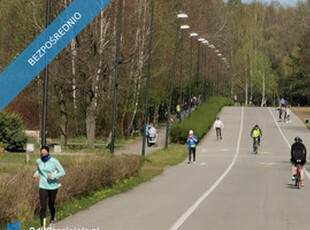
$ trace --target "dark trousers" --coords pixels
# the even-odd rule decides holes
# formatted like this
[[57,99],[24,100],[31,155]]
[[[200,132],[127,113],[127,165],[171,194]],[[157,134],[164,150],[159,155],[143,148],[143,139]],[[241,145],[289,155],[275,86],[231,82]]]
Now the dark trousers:
[[[256,138],[258,139],[258,144],[260,147],[260,137]],[[253,138],[253,147],[254,149],[255,142],[255,138]]]
[[45,217],[46,219],[47,204],[48,204],[51,215],[51,221],[54,221],[55,219],[55,202],[58,190],[52,190],[40,189],[39,192],[39,197],[41,206],[40,215],[41,226],[43,226],[43,221]]
[[216,131],[217,139],[220,139],[218,138],[222,139],[221,132],[221,128],[216,128]]
[[188,161],[191,162],[191,157],[193,154],[193,162],[197,161],[196,160],[196,148],[189,148],[189,152]]

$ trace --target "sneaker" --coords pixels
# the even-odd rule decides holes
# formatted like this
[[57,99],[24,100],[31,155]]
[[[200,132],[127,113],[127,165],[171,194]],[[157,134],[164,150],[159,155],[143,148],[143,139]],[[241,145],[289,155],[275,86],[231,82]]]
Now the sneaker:
[[188,161],[187,164],[190,164],[192,162]]
[[50,222],[50,223],[48,227],[48,228],[52,228],[51,229],[55,227],[55,220],[51,221]]
[[45,217],[43,220],[43,228],[46,228],[47,226],[47,219]]
[[194,161],[193,164],[196,164],[196,161]]
[[297,175],[293,174],[291,179],[293,180],[291,181],[294,181],[296,176]]
[[304,186],[304,182],[303,179],[300,183],[300,186]]

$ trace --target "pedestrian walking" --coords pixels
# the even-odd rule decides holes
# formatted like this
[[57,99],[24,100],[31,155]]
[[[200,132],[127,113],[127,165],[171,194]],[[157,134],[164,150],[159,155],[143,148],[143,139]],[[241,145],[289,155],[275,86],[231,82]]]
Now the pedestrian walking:
[[291,123],[291,114],[290,107],[292,106],[288,105],[286,109],[286,123]]
[[218,139],[222,140],[222,138],[221,129],[225,127],[224,126],[222,122],[218,116],[214,124],[214,128],[216,131],[217,140],[220,140]]
[[179,103],[176,107],[176,116],[180,123],[181,119],[181,107]]
[[57,159],[51,157],[49,147],[45,145],[41,147],[40,151],[41,157],[37,161],[37,169],[33,177],[35,179],[40,178],[39,185],[39,198],[41,207],[40,214],[40,223],[42,228],[44,229],[49,226],[47,226],[47,221],[46,217],[47,205],[48,204],[51,216],[50,223],[49,227],[54,227],[55,221],[55,202],[59,186],[61,186],[58,180],[66,174],[65,171]]
[[186,101],[183,106],[183,111],[184,117],[187,117],[188,111],[188,106]]
[[189,133],[189,135],[187,139],[188,147],[189,149],[188,164],[192,163],[191,162],[192,156],[193,154],[193,164],[196,164],[196,148],[198,140],[197,136],[195,135],[194,134],[193,130],[190,130]]

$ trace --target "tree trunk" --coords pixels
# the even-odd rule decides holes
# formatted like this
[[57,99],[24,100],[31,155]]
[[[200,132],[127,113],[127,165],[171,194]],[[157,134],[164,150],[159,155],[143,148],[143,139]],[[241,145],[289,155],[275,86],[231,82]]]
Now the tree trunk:
[[142,27],[139,26],[137,30],[136,37],[136,45],[139,45],[139,51],[138,62],[137,71],[136,73],[137,77],[135,80],[134,104],[134,108],[133,115],[132,115],[130,123],[126,132],[131,131],[129,130],[133,128],[134,119],[135,120],[139,104],[140,91],[141,87],[141,82],[142,74],[145,58],[145,54],[144,50],[146,41],[145,35],[146,35],[147,12],[147,1],[145,0],[140,0],[139,7],[139,18],[143,17]]
[[155,105],[154,110],[153,124],[157,124],[159,119],[159,115],[160,105]]
[[248,103],[248,82],[246,79],[245,92],[245,104],[247,107]]
[[60,90],[60,100],[61,118],[61,146],[66,146],[67,144],[67,139],[68,121],[68,115],[66,105],[66,103],[62,90]]
[[266,89],[265,83],[266,85],[265,80],[265,72],[263,72],[263,76],[262,89],[262,99],[261,106],[262,108],[265,104],[265,87]]

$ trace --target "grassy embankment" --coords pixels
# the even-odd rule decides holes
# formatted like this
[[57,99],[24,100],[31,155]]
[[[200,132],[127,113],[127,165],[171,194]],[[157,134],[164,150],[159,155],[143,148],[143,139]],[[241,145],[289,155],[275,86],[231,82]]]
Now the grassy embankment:
[[[135,156],[126,156],[121,162],[122,167],[116,171],[127,171],[121,175],[115,175],[106,179],[105,183],[98,185],[98,189],[92,190],[97,186],[95,181],[94,174],[100,167],[94,166],[94,162],[101,162],[104,168],[109,167],[102,175],[110,174],[119,164],[120,161],[115,162],[114,158],[120,157],[110,157],[96,155],[84,156],[74,156],[74,160],[71,156],[56,156],[67,170],[68,175],[61,180],[62,186],[58,197],[57,206],[57,220],[60,220],[92,205],[104,199],[128,190],[141,183],[145,182],[162,173],[167,166],[173,166],[185,160],[187,151],[185,146],[179,145],[170,145],[169,150],[160,150],[149,155],[145,159]],[[22,229],[28,229],[31,227],[38,227],[38,215],[30,214],[38,211],[37,182],[34,182],[31,177],[33,171],[35,170],[34,159],[37,155],[32,155],[32,162],[29,166],[24,164],[24,154],[14,154],[6,153],[0,155],[2,162],[6,162],[7,166],[2,168],[2,172],[6,170],[0,179],[0,204],[5,207],[0,215],[6,215],[6,219],[1,221],[0,225],[3,229],[6,223],[17,220],[22,222]],[[86,175],[84,178],[72,178],[72,175],[76,174],[79,170],[83,170]],[[83,190],[81,183],[90,188],[72,195],[72,189]],[[10,164],[19,164],[19,172],[10,169]],[[84,164],[86,157],[90,157],[88,166]],[[72,169],[72,165],[76,165],[78,170]],[[21,201],[25,199],[29,201],[25,204]],[[13,189],[16,186],[20,187],[18,191]],[[127,165],[135,165],[128,169]],[[6,185],[11,182],[12,187]],[[109,163],[104,164],[108,159]],[[15,179],[9,176],[14,175]],[[1,199],[1,197],[6,197],[6,199]],[[95,156],[96,160],[92,160]],[[67,190],[62,192],[61,190]]]
[[294,113],[304,122],[307,118],[309,121],[309,123],[305,123],[305,124],[309,130],[310,128],[310,107],[293,107],[291,108]]

